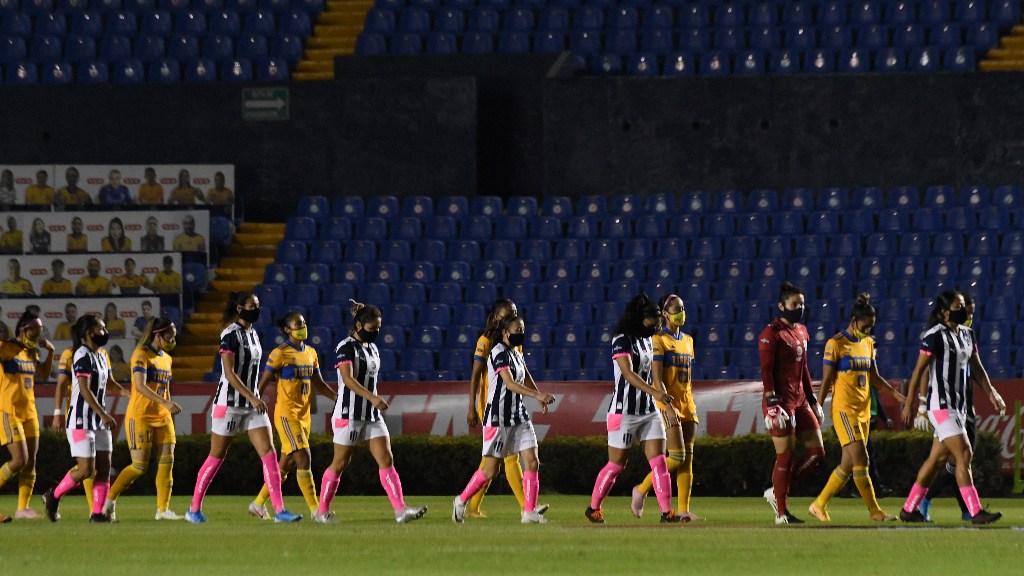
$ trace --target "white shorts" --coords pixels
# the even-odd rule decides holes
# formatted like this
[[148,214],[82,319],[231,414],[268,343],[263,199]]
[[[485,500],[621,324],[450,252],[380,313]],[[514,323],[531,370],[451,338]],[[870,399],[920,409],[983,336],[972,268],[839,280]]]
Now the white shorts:
[[538,443],[535,431],[531,421],[527,421],[507,427],[503,426],[483,426],[483,439],[482,456],[503,459],[509,455],[516,454],[528,449],[537,447]]
[[608,445],[615,448],[628,449],[637,441],[642,442],[650,440],[666,440],[666,432],[660,412],[656,411],[645,415],[607,414]]
[[356,446],[363,442],[382,437],[389,437],[389,432],[384,421],[372,421],[352,420],[340,418],[336,418],[332,420],[334,432],[333,443],[344,446]]
[[967,417],[965,413],[953,411],[948,410],[931,410],[927,413],[934,430],[934,436],[943,441],[948,438],[961,434],[966,437],[967,432],[966,427]]
[[112,452],[112,434],[110,430],[98,430],[66,429],[66,433],[71,449],[71,455],[75,458],[95,458],[97,452]]
[[232,437],[240,431],[246,431],[262,428],[271,428],[271,423],[266,413],[260,414],[252,407],[233,407],[218,405],[214,405],[212,409],[212,433],[221,436]]

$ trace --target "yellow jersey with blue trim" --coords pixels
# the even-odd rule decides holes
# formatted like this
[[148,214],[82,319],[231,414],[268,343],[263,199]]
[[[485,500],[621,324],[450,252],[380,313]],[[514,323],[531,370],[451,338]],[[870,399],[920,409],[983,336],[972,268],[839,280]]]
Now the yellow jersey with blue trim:
[[146,397],[141,394],[135,381],[135,374],[143,374],[145,378],[145,385],[162,398],[166,400],[170,400],[170,387],[172,376],[172,358],[164,351],[156,351],[148,345],[134,349],[131,360],[132,386],[133,392],[130,399],[126,413],[126,418],[142,419],[151,423],[165,422],[172,419],[170,412],[161,404]]
[[[36,372],[38,351],[24,348],[13,342],[4,342],[5,352],[0,363],[0,411],[6,412],[22,419],[35,414],[34,380]],[[16,353],[12,354],[16,348],[21,348]]]
[[875,350],[873,337],[858,339],[844,330],[835,335],[827,341],[823,359],[824,364],[832,367],[836,373],[836,379],[833,388],[832,412],[838,411],[857,416],[858,420],[870,420],[870,373],[875,360]]
[[694,364],[694,350],[692,337],[680,331],[674,334],[663,329],[662,331],[652,337],[653,349],[653,362],[662,362],[662,379],[669,393],[677,398],[691,394],[692,372]]
[[264,369],[277,377],[275,418],[286,417],[304,421],[310,421],[310,406],[311,380],[314,374],[319,372],[319,365],[316,350],[304,344],[295,345],[289,341],[280,345],[271,352]]

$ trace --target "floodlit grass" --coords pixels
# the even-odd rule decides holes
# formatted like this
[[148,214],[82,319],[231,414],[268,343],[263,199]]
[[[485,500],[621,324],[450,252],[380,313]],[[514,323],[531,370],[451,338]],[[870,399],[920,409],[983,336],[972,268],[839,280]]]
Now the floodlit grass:
[[[118,506],[118,525],[89,525],[84,496],[73,494],[65,497],[61,507],[63,519],[55,525],[44,519],[0,525],[0,564],[3,574],[189,575],[268,574],[491,574],[496,573],[613,574],[693,573],[700,574],[914,574],[1013,573],[1024,556],[1024,533],[1010,528],[1024,523],[1024,499],[987,500],[990,509],[1003,512],[1004,519],[992,527],[966,528],[952,499],[937,500],[932,509],[937,524],[921,528],[892,523],[882,526],[869,520],[860,500],[836,499],[831,506],[832,524],[815,522],[806,512],[810,498],[794,498],[790,508],[808,523],[802,526],[775,527],[770,509],[761,498],[694,498],[693,511],[706,520],[683,526],[659,526],[656,499],[649,497],[644,519],[632,518],[627,497],[610,498],[605,507],[607,526],[592,526],[582,517],[588,496],[541,496],[551,507],[548,525],[521,525],[514,499],[509,496],[489,496],[483,505],[490,518],[454,525],[451,520],[451,497],[412,497],[409,504],[428,504],[431,510],[424,519],[408,525],[396,525],[386,497],[336,497],[334,507],[341,521],[335,525],[316,525],[307,518],[295,525],[279,525],[247,516],[248,497],[208,497],[205,508],[210,521],[206,526],[153,520],[154,497],[121,497]],[[0,509],[11,515],[16,502],[13,496],[0,497]],[[292,511],[307,513],[301,498],[289,497],[286,502]],[[172,508],[183,515],[189,497],[175,496]],[[897,513],[902,499],[883,500],[884,509]],[[33,507],[42,513],[42,499],[35,497]]]

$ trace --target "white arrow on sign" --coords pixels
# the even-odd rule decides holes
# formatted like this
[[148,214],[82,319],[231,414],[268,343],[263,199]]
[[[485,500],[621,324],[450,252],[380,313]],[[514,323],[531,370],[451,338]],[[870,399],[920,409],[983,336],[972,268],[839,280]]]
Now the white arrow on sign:
[[273,100],[264,100],[246,101],[244,104],[247,109],[282,109],[287,103],[283,100],[278,98]]

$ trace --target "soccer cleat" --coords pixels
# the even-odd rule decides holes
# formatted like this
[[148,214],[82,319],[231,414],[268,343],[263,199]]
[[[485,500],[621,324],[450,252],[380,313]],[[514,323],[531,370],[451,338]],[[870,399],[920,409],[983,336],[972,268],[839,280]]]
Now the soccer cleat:
[[427,506],[419,507],[414,507],[406,506],[402,511],[396,514],[395,518],[397,523],[407,523],[422,518],[427,512]]
[[774,492],[773,486],[770,486],[764,491],[763,496],[771,507],[776,515],[778,515],[778,506],[776,498]]
[[924,516],[919,510],[914,510],[911,512],[901,509],[899,516],[900,520],[904,522],[915,523],[926,523],[931,521]]
[[467,510],[465,517],[476,519],[485,519],[488,517],[486,513],[478,510],[476,511]]
[[928,521],[931,521],[930,515],[930,511],[931,499],[927,498],[923,498],[919,504],[918,509],[923,517]]
[[998,512],[989,512],[983,509],[976,514],[970,520],[972,524],[977,525],[991,524],[1002,518],[1002,514]]
[[641,518],[643,513],[644,506],[647,495],[638,491],[637,487],[635,485],[632,489],[631,508],[633,515],[637,518]]
[[809,506],[808,511],[809,513],[820,521],[825,522],[831,521],[830,517],[828,513],[827,508],[819,507],[816,502],[812,502]]
[[691,512],[687,511],[679,515],[682,521],[682,522],[686,523],[698,521],[702,520],[702,518],[696,515]]
[[99,513],[92,513],[89,519],[89,523],[111,523],[110,518],[101,512]]
[[205,515],[202,510],[194,511],[188,510],[185,515],[185,520],[190,523],[197,524],[206,523],[207,519]]
[[43,496],[46,516],[52,522],[56,522],[59,518],[59,507],[60,499],[54,495],[54,488],[50,488]]
[[537,512],[542,515],[546,513],[550,508],[550,504],[539,504],[536,508]]
[[461,501],[460,497],[456,496],[453,502],[452,520],[457,523],[463,523],[465,518],[467,504]]
[[671,511],[661,513],[660,523],[681,523],[682,519],[680,516],[676,515],[674,511],[670,510]]
[[34,511],[30,508],[25,509],[16,511],[14,518],[19,519],[37,519],[41,517]]
[[787,520],[787,523],[792,524],[802,524],[806,522],[798,518],[791,513],[787,510],[784,514]]
[[523,511],[521,518],[521,524],[530,524],[534,523],[543,524],[548,522],[544,516],[540,513],[536,511],[530,512]]
[[317,512],[312,515],[312,519],[315,523],[324,524],[333,524],[338,522],[336,515],[333,511],[329,511],[324,513]]
[[184,518],[173,511],[169,509],[162,512],[158,510],[155,515],[155,520],[181,520]]
[[116,509],[116,501],[106,500],[103,507],[103,514],[107,516],[113,524],[117,522]]
[[967,522],[972,520],[972,517],[968,511],[962,511],[961,517],[963,522]]
[[775,519],[775,524],[778,525],[784,525],[789,523],[788,520],[787,516],[783,515],[784,516],[776,516]]
[[13,518],[4,514],[0,513],[0,523],[8,523],[12,522]]
[[880,510],[879,511],[871,514],[870,517],[872,521],[883,522],[893,521],[897,520],[897,517],[886,513]]
[[248,507],[248,511],[250,515],[254,516],[261,519],[266,520],[270,519],[266,507],[256,504],[256,502],[251,502]]
[[605,522],[602,509],[594,509],[588,506],[585,511],[585,516],[591,523],[600,524],[604,524]]
[[299,514],[293,514],[283,508],[281,511],[275,514],[274,521],[276,523],[288,523],[297,522],[301,520],[303,516]]

